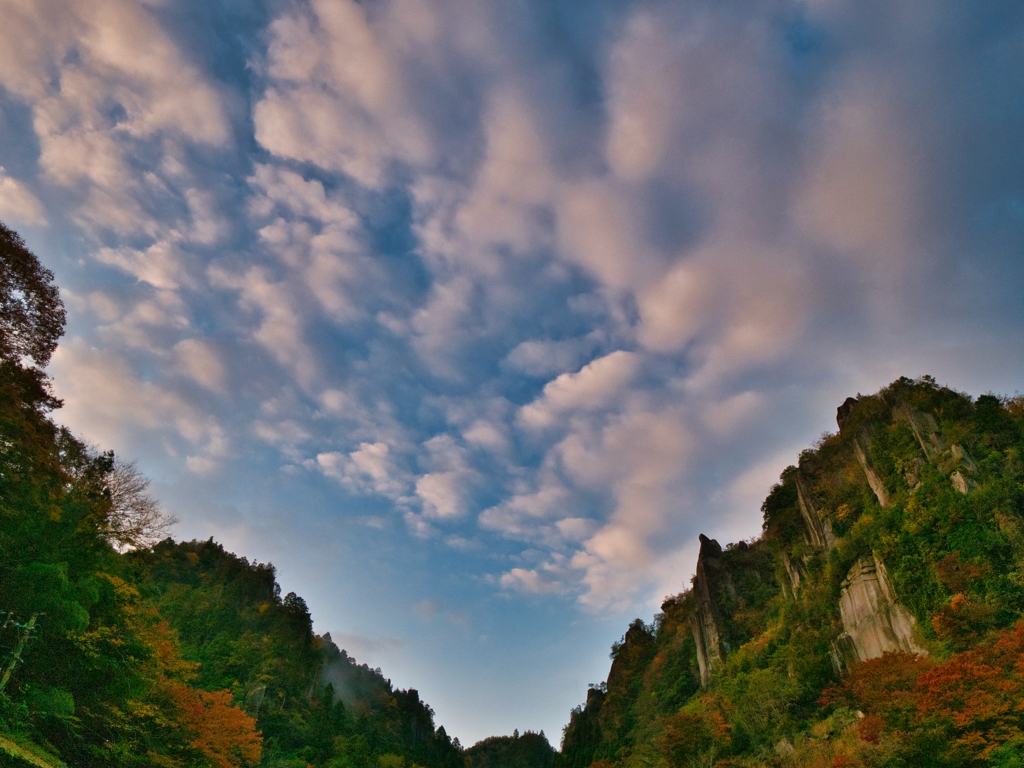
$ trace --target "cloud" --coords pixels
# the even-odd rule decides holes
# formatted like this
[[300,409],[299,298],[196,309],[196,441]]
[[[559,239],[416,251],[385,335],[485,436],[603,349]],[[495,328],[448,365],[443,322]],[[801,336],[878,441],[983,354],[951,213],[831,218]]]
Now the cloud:
[[228,139],[228,125],[221,95],[165,32],[147,7],[122,0],[87,0],[69,5],[54,2],[20,3],[9,13],[0,38],[0,80],[5,87],[34,104],[36,134],[40,142],[42,167],[59,183],[70,184],[81,178],[108,189],[126,180],[123,148],[132,139],[168,132],[202,143],[220,145]]
[[357,449],[345,454],[336,451],[321,453],[316,456],[316,465],[326,476],[336,479],[345,486],[358,493],[376,493],[396,500],[404,497],[408,490],[411,482],[410,474],[401,468],[396,457],[385,442],[361,443]]
[[140,281],[159,289],[176,290],[184,283],[188,284],[192,282],[188,275],[180,253],[171,242],[162,241],[152,245],[144,251],[131,248],[102,248],[96,251],[95,258],[101,262],[116,267],[130,274]]
[[499,584],[502,589],[527,594],[555,594],[567,592],[572,579],[566,578],[572,566],[562,557],[555,555],[551,561],[536,568],[527,569],[523,568],[513,568],[499,577]]
[[608,407],[612,398],[624,389],[638,372],[639,360],[635,354],[624,350],[618,350],[591,362],[575,373],[562,374],[545,386],[541,397],[521,409],[519,418],[528,428],[538,429],[553,425],[561,414],[576,411],[599,411]]
[[300,292],[287,281],[275,281],[266,269],[259,267],[252,267],[242,274],[232,273],[220,268],[211,268],[209,278],[214,287],[232,290],[238,293],[240,307],[260,316],[260,324],[252,332],[252,339],[263,347],[304,387],[312,386],[317,376],[318,368],[316,356],[305,342],[305,329]]
[[[510,593],[570,595],[591,610],[620,609],[685,576],[697,527],[742,534],[735,507],[756,531],[755,499],[778,455],[767,445],[798,445],[821,426],[795,414],[911,370],[1016,386],[1022,281],[1017,268],[1024,235],[1021,141],[1020,16],[1007,8],[953,11],[940,6],[881,12],[840,3],[749,5],[704,2],[592,5],[539,14],[536,3],[481,5],[414,0],[314,1],[227,20],[237,9],[211,3],[209,29],[156,5],[115,0],[17,0],[0,28],[0,216],[41,225],[70,310],[69,338],[53,365],[68,422],[99,442],[142,453],[168,476],[237,488],[263,487],[265,468],[287,465],[292,488],[321,476],[334,480],[331,514],[384,525],[380,533],[449,552],[507,556],[519,544],[533,548],[494,582]],[[210,30],[225,24],[240,31],[229,43]]]
[[565,373],[579,368],[581,360],[589,355],[600,343],[600,338],[593,333],[586,336],[558,341],[526,340],[520,343],[508,354],[503,362],[509,366],[530,376],[543,377]]
[[315,163],[323,168],[342,171],[368,186],[380,186],[388,163],[394,159],[423,162],[429,158],[430,148],[406,100],[399,72],[361,6],[350,0],[339,2],[312,2],[310,12],[281,16],[272,25],[266,68],[272,84],[253,110],[257,139],[263,147],[278,156]]
[[582,545],[572,560],[573,566],[585,572],[582,579],[588,590],[579,598],[582,604],[599,610],[612,606],[623,606],[649,581],[658,550],[665,551],[655,538],[670,532],[681,503],[686,500],[683,483],[693,446],[685,416],[672,406],[658,411],[634,410],[616,418],[598,433],[570,434],[555,449],[569,474],[579,483],[611,493],[614,507],[610,515]]
[[97,442],[101,447],[126,445],[147,432],[163,433],[172,453],[184,453],[190,469],[206,473],[231,455],[231,441],[224,427],[215,419],[171,390],[137,378],[125,359],[109,352],[102,352],[73,341],[59,346],[52,362],[56,394],[65,402],[57,415],[58,420],[77,433]]
[[518,493],[499,505],[485,510],[479,515],[479,523],[482,528],[497,531],[508,537],[528,541],[550,541],[565,530],[571,532],[579,530],[579,526],[563,520],[558,522],[554,528],[544,524],[552,518],[565,513],[566,508],[572,501],[568,489],[553,477],[546,477],[538,491]]
[[480,481],[478,474],[468,465],[466,449],[460,445],[449,435],[437,435],[424,444],[427,453],[422,462],[433,470],[418,477],[415,484],[416,495],[421,499],[425,516],[432,519],[456,518],[465,515],[475,485]]
[[5,169],[0,165],[0,219],[13,223],[46,224],[46,218],[43,206],[37,198],[21,183],[7,175]]
[[206,340],[199,338],[190,338],[178,342],[174,348],[178,361],[179,371],[207,389],[219,393],[224,393],[227,379],[226,368],[214,346]]

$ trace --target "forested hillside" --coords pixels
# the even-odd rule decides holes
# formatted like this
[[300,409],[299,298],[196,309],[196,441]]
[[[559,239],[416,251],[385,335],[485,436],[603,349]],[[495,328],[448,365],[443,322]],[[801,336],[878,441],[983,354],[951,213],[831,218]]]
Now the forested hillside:
[[291,593],[282,599],[272,566],[247,562],[212,542],[160,541],[171,523],[146,493],[148,482],[129,464],[91,448],[54,423],[49,415],[58,405],[43,370],[64,327],[64,310],[52,277],[14,232],[0,225],[0,764],[24,766],[228,768],[238,766],[381,768],[463,768],[462,748],[433,723],[433,713],[414,690],[398,691],[379,672],[357,663],[325,637],[315,636],[304,600]]
[[555,758],[555,751],[551,746],[543,732],[537,733],[528,731],[520,735],[517,729],[512,736],[498,736],[486,738],[465,750],[466,768],[550,768]]
[[614,647],[607,682],[592,688],[564,730],[559,767],[624,766],[1024,766],[1024,399],[986,395],[974,400],[925,378],[899,380],[875,395],[848,399],[837,411],[838,434],[827,434],[784,473],[763,504],[764,532],[758,540],[721,546],[704,535],[692,588],[666,600],[651,626],[637,619]]

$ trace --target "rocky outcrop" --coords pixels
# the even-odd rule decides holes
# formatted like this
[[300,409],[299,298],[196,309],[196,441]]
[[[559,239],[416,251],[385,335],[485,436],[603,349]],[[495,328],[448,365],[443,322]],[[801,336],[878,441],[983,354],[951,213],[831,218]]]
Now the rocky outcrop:
[[914,619],[910,613],[896,598],[882,561],[873,555],[859,559],[850,570],[841,586],[840,611],[844,632],[836,642],[836,652],[848,662],[877,658],[887,652],[899,651],[925,653],[913,640]]
[[835,536],[832,529],[831,520],[821,509],[817,508],[801,474],[797,472],[795,480],[798,496],[798,505],[805,525],[806,537],[809,543],[819,549],[831,549],[835,543]]
[[883,507],[888,506],[889,501],[888,494],[882,479],[875,469],[870,459],[870,449],[871,443],[870,434],[866,428],[862,428],[858,434],[853,437],[852,444],[856,458],[867,480],[879,503]]
[[[792,562],[787,553],[783,550],[779,555],[788,578],[792,596],[795,597],[798,591],[803,577],[799,562]],[[783,582],[783,588],[787,587]]]
[[[942,436],[934,415],[920,411],[908,403],[902,403],[893,408],[893,416],[897,421],[910,427],[927,460],[948,476],[952,484],[960,493],[967,494],[977,485],[972,476],[979,472],[977,465],[964,447],[958,444],[947,445]],[[919,484],[919,472],[911,471],[906,478],[909,486],[913,489]]]
[[697,562],[696,573],[693,583],[693,594],[694,606],[689,617],[697,652],[697,657],[702,685],[706,686],[713,670],[721,664],[722,652],[720,635],[715,618],[717,609],[713,595],[715,583],[720,578],[722,549],[717,541],[700,534],[700,551]]
[[837,410],[836,420],[842,435],[854,430],[851,441],[854,454],[858,463],[862,470],[869,485],[882,507],[886,507],[890,501],[883,479],[876,470],[870,458],[870,453],[872,438],[871,426],[875,419],[859,424],[853,418],[855,412],[863,401],[883,410],[888,409],[880,397],[873,396],[857,399],[848,397]]

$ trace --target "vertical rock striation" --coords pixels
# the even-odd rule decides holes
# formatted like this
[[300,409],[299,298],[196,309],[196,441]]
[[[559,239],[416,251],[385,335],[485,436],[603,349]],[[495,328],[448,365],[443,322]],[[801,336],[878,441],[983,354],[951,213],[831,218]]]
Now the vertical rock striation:
[[915,621],[909,611],[898,601],[889,581],[884,564],[876,555],[859,559],[850,570],[842,584],[839,605],[844,632],[835,643],[846,661],[861,661],[879,657],[888,652],[903,651],[914,653],[925,653],[912,639]]
[[807,541],[818,549],[829,550],[834,546],[835,542],[831,521],[825,513],[814,504],[813,499],[802,475],[798,470],[795,477],[795,481],[798,497],[798,504],[805,526]]
[[702,685],[707,686],[711,673],[721,662],[722,654],[720,635],[715,618],[717,612],[714,597],[714,583],[719,575],[722,551],[717,541],[700,534],[699,539],[701,544],[693,586],[694,607],[689,617],[697,652],[697,657]]

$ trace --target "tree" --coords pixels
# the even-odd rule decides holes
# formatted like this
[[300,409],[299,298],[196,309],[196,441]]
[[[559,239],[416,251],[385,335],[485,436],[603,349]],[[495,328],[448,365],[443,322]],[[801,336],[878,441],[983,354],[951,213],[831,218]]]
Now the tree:
[[190,735],[192,746],[215,768],[236,768],[240,766],[257,764],[261,756],[261,733],[255,729],[256,721],[241,709],[232,705],[231,692],[198,690],[181,681],[167,684],[178,709],[178,720]]
[[0,359],[19,363],[25,358],[30,358],[40,369],[48,363],[65,326],[65,311],[57,288],[53,283],[53,273],[42,266],[36,256],[27,249],[21,237],[0,222]]
[[147,493],[151,481],[140,473],[134,461],[126,462],[115,460],[112,468],[105,478],[105,485],[110,497],[110,508],[104,526],[107,539],[119,550],[150,546],[166,538],[177,519],[163,512],[156,501]]

